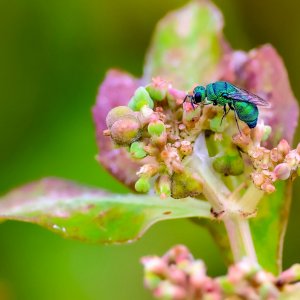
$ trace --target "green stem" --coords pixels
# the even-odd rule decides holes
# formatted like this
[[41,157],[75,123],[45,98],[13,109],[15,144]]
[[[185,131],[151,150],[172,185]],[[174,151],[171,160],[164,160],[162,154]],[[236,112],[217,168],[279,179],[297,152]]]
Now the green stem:
[[259,202],[264,195],[264,191],[260,190],[251,183],[251,184],[239,201],[240,208],[241,207],[242,207],[244,212],[249,214],[254,213]]
[[236,198],[238,194],[230,191],[219,176],[213,169],[211,165],[211,160],[208,153],[205,138],[203,134],[200,134],[194,146],[194,155],[188,158],[185,162],[186,165],[192,169],[200,176],[203,183],[203,192],[206,198],[210,203],[216,212],[225,212],[220,217],[224,222],[225,227],[227,231],[234,260],[236,262],[240,261],[242,258],[247,257],[253,263],[257,262],[257,259],[251,233],[248,218],[247,220],[244,213],[253,213],[259,200],[264,194],[252,185],[247,190],[241,199]]
[[194,153],[197,154],[186,158],[184,164],[196,172],[201,179],[203,183],[203,193],[212,206],[215,212],[220,212],[226,210],[226,200],[230,196],[231,192],[223,182],[219,176],[216,176],[216,172],[212,169],[211,160],[209,157],[206,145],[205,138],[202,133],[198,138],[195,144]]
[[234,260],[236,262],[240,261],[242,258],[246,257],[253,263],[257,262],[256,252],[254,246],[250,229],[249,225],[249,221],[240,215],[236,214],[231,214],[224,216],[223,221],[228,234],[229,239]]

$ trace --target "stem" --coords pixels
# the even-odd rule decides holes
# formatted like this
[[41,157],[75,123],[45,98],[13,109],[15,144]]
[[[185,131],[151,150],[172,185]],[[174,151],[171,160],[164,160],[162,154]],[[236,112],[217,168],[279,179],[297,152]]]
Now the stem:
[[218,175],[213,169],[211,165],[211,161],[207,150],[205,138],[203,134],[200,134],[197,139],[194,146],[194,155],[185,161],[185,165],[191,168],[200,176],[203,183],[203,193],[216,212],[224,212],[221,218],[224,222],[225,227],[227,231],[234,260],[236,262],[240,261],[242,258],[246,257],[253,263],[257,262],[256,252],[254,247],[248,219],[244,216],[248,213],[254,213],[257,204],[263,195],[263,192],[258,190],[252,183],[240,199],[237,197],[242,186],[237,187],[236,191],[230,191]]
[[184,164],[192,169],[199,175],[203,182],[203,193],[212,206],[215,212],[220,212],[226,210],[227,200],[231,193],[230,191],[220,178],[221,177],[217,176],[211,165],[211,161],[209,157],[206,145],[204,134],[200,134],[195,143],[194,148],[194,155],[190,156],[185,160]]
[[242,207],[244,212],[247,213],[252,213],[255,211],[258,204],[258,203],[264,195],[264,191],[260,190],[252,184],[251,184],[243,196],[239,201],[239,205]]
[[224,224],[227,231],[233,255],[234,261],[237,262],[241,260],[242,258],[247,257],[252,263],[256,263],[257,259],[255,250],[250,229],[249,225],[249,221],[240,215],[236,214],[230,214],[223,217]]

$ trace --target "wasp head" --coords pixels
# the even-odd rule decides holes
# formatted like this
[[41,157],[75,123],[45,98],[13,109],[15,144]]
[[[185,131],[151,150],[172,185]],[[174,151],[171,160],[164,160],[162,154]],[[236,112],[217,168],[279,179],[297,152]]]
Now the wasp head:
[[193,99],[195,103],[200,103],[204,101],[206,97],[206,90],[204,86],[197,86],[193,91]]

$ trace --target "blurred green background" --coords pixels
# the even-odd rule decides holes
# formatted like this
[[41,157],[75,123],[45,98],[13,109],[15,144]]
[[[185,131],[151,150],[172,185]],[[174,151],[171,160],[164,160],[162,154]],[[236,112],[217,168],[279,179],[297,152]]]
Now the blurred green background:
[[[124,1],[120,0],[54,0],[50,1],[34,0],[0,0],[0,165],[1,171],[0,192],[3,193],[16,186],[46,176],[58,176],[120,192],[127,192],[125,188],[108,175],[95,161],[96,147],[91,112],[98,86],[108,68],[117,67],[128,71],[138,76],[142,74],[144,56],[155,24],[166,12],[188,2],[181,0]],[[136,244],[121,246],[94,246],[66,240],[36,226],[22,223],[8,222],[0,225],[0,299],[43,300],[55,300],[69,299],[76,300],[151,299],[150,295],[142,288],[142,270],[138,259],[145,254],[161,254],[174,244],[185,243],[195,255],[205,260],[210,274],[221,274],[225,269],[217,249],[207,232],[186,220],[165,222],[155,226]],[[272,43],[284,58],[295,94],[300,99],[299,73],[300,65],[299,13],[300,2],[292,0],[267,0],[263,1],[215,0],[216,4],[222,9],[226,22],[225,32],[233,47],[247,50],[266,42]],[[299,200],[300,184],[298,179],[294,189],[294,199],[284,252],[284,267],[300,260],[299,218],[300,206]]]

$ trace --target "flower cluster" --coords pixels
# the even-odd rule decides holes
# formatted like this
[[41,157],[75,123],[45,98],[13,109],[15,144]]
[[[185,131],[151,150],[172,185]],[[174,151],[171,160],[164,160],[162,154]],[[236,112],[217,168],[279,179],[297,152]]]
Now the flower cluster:
[[[119,146],[126,147],[134,159],[143,160],[144,163],[137,173],[139,178],[135,185],[136,192],[148,192],[150,188],[150,179],[156,177],[155,186],[156,191],[163,197],[171,195],[175,198],[180,198],[201,193],[202,189],[202,184],[200,179],[183,165],[183,159],[193,153],[193,146],[194,142],[201,130],[210,129],[214,124],[209,120],[217,115],[217,111],[212,107],[201,110],[199,107],[194,110],[190,103],[185,103],[183,108],[183,103],[186,93],[175,89],[170,84],[159,78],[154,78],[151,84],[145,87],[139,87],[135,92],[127,106],[121,106],[113,108],[107,115],[106,122],[108,129],[104,131],[104,135],[110,136],[115,144]],[[181,187],[184,182],[184,188]]]
[[170,84],[159,78],[155,78],[148,86],[137,88],[127,106],[119,106],[112,109],[107,115],[106,122],[108,129],[104,131],[104,135],[110,136],[116,145],[127,148],[133,159],[142,160],[142,165],[137,174],[139,178],[135,184],[136,191],[147,193],[151,187],[152,178],[155,179],[154,189],[163,198],[170,195],[175,198],[181,198],[189,196],[196,196],[202,193],[204,183],[200,177],[185,165],[185,158],[193,154],[194,143],[201,132],[205,132],[209,152],[211,152],[210,162],[215,172],[224,176],[243,176],[242,183],[251,179],[256,187],[268,193],[275,192],[274,182],[279,179],[284,180],[293,177],[298,168],[300,162],[299,147],[295,150],[291,150],[290,146],[286,140],[281,140],[277,147],[270,150],[262,146],[271,133],[271,127],[263,124],[262,119],[255,129],[250,130],[244,123],[242,133],[238,133],[233,114],[222,120],[223,108],[212,106],[193,106],[188,102],[183,102],[187,92],[174,89]]
[[268,193],[271,193],[275,191],[274,183],[278,180],[286,180],[290,178],[294,179],[296,172],[299,172],[300,160],[300,145],[299,143],[296,149],[292,149],[287,141],[283,139],[279,142],[277,146],[271,149],[261,146],[261,144],[266,138],[266,137],[270,132],[270,127],[258,125],[252,133],[250,130],[244,130],[244,135],[235,135],[233,138],[234,143],[245,153],[247,153],[252,163],[254,171],[251,173],[251,177],[255,186],[260,189]]
[[295,265],[281,274],[277,277],[261,268],[258,264],[254,264],[245,259],[229,267],[227,275],[219,277],[213,278],[207,275],[205,265],[202,260],[195,260],[192,255],[185,246],[177,245],[167,252],[163,257],[151,256],[142,258],[142,264],[144,265],[145,279],[145,286],[152,291],[155,297],[161,299],[172,299],[176,300],[187,299],[209,299],[213,300],[230,299],[234,299],[257,300],[261,299],[272,300],[279,299],[282,294],[298,287],[293,283],[300,280],[300,265]]

